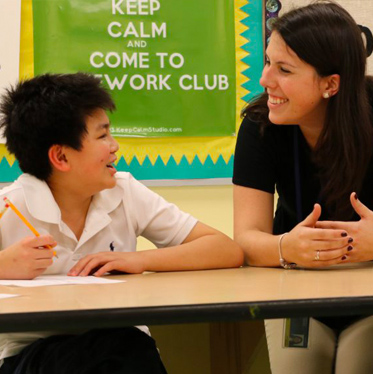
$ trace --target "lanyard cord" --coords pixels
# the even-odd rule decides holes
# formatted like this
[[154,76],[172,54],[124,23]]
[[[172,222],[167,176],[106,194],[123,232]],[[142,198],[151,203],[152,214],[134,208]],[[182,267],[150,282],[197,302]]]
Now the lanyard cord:
[[298,138],[299,140],[298,133],[298,127],[294,125],[294,132],[293,130],[294,140],[294,167],[295,181],[296,203],[296,209],[297,219],[298,223],[302,221],[303,219],[302,205],[301,196],[301,184],[299,160],[299,143]]

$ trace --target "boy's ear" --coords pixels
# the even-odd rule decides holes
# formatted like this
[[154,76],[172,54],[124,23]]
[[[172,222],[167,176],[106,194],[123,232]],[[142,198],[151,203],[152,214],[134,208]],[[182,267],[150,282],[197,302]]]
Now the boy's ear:
[[65,152],[65,147],[60,145],[52,145],[49,149],[48,153],[49,159],[51,163],[54,168],[60,171],[68,171],[70,170],[70,166],[67,159]]

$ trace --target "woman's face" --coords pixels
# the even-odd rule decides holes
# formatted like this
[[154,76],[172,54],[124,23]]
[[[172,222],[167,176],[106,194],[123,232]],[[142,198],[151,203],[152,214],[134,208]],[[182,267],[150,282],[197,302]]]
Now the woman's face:
[[315,69],[310,65],[301,60],[286,44],[277,32],[273,32],[267,49],[266,58],[266,63],[259,83],[267,90],[268,96],[269,120],[275,124],[295,124],[309,126],[309,125],[322,127],[325,116],[327,100],[322,97],[327,88],[327,84],[326,79],[319,77]]

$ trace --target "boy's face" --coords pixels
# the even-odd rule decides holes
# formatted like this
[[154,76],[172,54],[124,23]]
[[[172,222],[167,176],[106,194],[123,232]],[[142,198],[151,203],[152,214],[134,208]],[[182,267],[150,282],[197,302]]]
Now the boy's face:
[[113,165],[117,158],[115,154],[118,149],[118,144],[110,134],[110,123],[105,111],[102,109],[98,109],[93,112],[91,116],[87,116],[86,121],[87,132],[82,141],[82,149],[78,151],[70,149],[69,156],[68,156],[72,171],[76,177],[77,182],[86,193],[93,194],[108,188],[113,188],[116,184],[115,174],[116,170]]

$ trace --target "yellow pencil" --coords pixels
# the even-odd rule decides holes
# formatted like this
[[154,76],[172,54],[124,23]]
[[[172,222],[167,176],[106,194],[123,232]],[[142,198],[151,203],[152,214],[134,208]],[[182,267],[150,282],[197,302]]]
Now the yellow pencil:
[[4,206],[4,207],[0,212],[0,220],[8,208],[10,206],[8,204]]
[[[33,233],[37,237],[41,235],[39,233],[31,224],[22,214],[7,197],[4,197],[4,200],[6,204],[5,207],[6,209],[7,207],[7,204],[17,215],[23,222]],[[58,258],[57,253],[54,251],[53,253],[56,258]],[[49,245],[45,246],[49,249],[51,249],[53,248]],[[5,210],[3,213],[4,214]],[[2,214],[0,217],[1,218]]]

